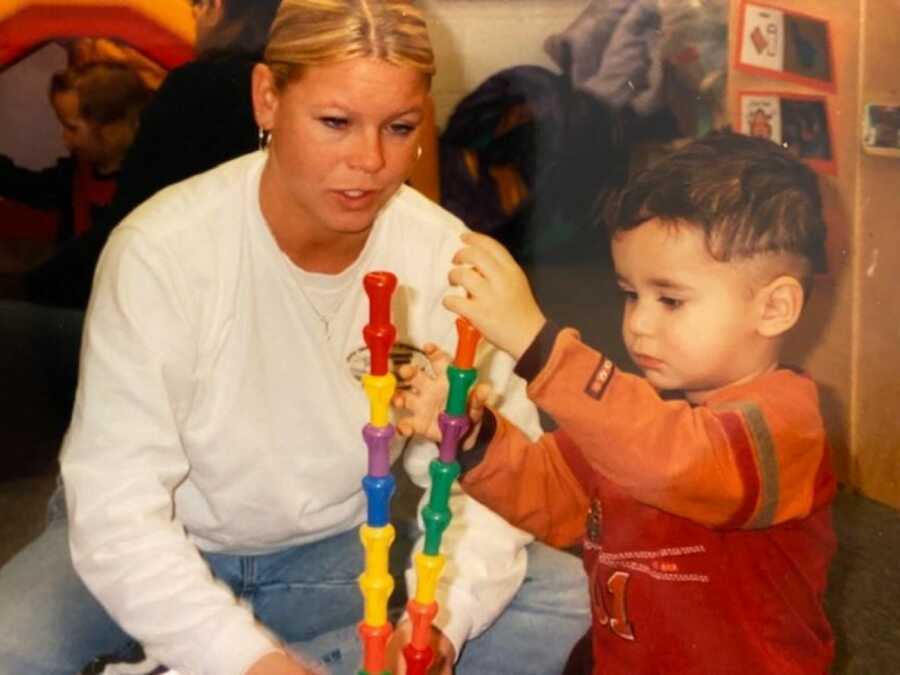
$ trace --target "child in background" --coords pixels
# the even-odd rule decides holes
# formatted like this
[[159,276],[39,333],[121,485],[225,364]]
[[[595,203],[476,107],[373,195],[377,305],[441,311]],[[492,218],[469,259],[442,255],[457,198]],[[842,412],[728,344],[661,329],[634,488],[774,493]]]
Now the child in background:
[[[17,166],[8,158],[0,156],[0,195],[19,201],[39,209],[59,210],[57,244],[61,246],[82,235],[101,219],[115,192],[117,171],[137,130],[140,112],[152,94],[134,72],[120,63],[91,63],[81,67],[70,67],[53,75],[49,87],[50,101],[61,124],[64,143],[71,155],[61,159],[52,167],[39,171],[32,171]],[[59,269],[52,258],[29,273],[26,280],[26,298],[41,304],[84,308],[69,298],[68,290],[74,282],[79,270]]]
[[[783,339],[799,320],[815,269],[824,262],[825,231],[816,177],[807,167],[770,141],[717,132],[686,146],[637,177],[623,194],[610,226],[613,261],[625,302],[622,328],[626,348],[645,377],[623,373],[601,353],[582,343],[578,332],[546,320],[532,294],[523,271],[498,243],[482,235],[466,234],[450,280],[468,291],[468,297],[446,297],[445,306],[469,319],[487,339],[515,357],[533,402],[553,416],[560,428],[533,442],[484,403],[488,392],[480,386],[471,394],[470,413],[476,426],[461,457],[463,488],[514,524],[559,547],[581,542],[593,608],[592,648],[574,651],[567,672],[605,674],[825,674],[833,655],[833,638],[822,604],[828,568],[835,546],[830,510],[835,488],[815,384],[807,377],[780,364]],[[414,388],[398,402],[412,412],[400,431],[436,436],[432,422],[446,392],[445,380],[410,370],[404,374]],[[448,356],[432,348],[429,357],[440,375]]]

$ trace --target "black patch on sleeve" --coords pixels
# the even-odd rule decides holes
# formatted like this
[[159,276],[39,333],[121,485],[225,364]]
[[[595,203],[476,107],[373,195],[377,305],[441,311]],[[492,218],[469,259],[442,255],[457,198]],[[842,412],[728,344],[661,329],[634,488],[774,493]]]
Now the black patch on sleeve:
[[541,330],[520,358],[515,367],[515,373],[529,382],[537,376],[545,365],[551,353],[561,327],[551,320],[547,320]]
[[481,427],[474,445],[470,450],[463,451],[458,454],[457,459],[461,469],[461,477],[471,470],[478,466],[484,459],[487,449],[496,432],[496,419],[492,411],[486,408],[484,414]]

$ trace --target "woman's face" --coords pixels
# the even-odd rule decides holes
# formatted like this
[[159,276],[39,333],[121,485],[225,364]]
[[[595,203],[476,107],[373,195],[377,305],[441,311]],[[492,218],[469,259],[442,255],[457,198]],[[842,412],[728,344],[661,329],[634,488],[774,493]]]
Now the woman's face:
[[254,72],[254,105],[258,125],[272,132],[261,190],[263,210],[277,234],[287,226],[302,238],[322,241],[348,234],[366,234],[378,212],[407,178],[417,157],[419,127],[423,120],[427,91],[426,77],[410,67],[395,66],[377,58],[359,58],[334,64],[307,68],[300,78],[289,83],[280,93],[276,88],[270,69],[260,64]]

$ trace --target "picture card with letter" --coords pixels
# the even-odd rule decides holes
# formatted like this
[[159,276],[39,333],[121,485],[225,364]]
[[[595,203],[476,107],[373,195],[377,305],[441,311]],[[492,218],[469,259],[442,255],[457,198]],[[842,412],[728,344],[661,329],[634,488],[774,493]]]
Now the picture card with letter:
[[835,175],[837,170],[834,153],[832,126],[825,97],[776,92],[753,92],[745,91],[739,93],[739,105],[735,107],[740,118],[735,121],[734,128],[744,134],[768,139],[786,148],[818,171]]
[[740,11],[739,36],[736,48],[736,68],[774,78],[792,81],[833,92],[835,91],[833,52],[828,22],[826,20],[747,0],[743,0]]

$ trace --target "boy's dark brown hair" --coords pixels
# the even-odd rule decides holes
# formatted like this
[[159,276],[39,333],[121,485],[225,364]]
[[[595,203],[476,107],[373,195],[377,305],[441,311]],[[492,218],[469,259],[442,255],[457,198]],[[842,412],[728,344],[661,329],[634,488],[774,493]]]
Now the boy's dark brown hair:
[[714,131],[675,151],[633,178],[614,202],[607,224],[611,236],[655,218],[677,225],[686,224],[703,229],[710,255],[718,261],[747,258],[766,253],[793,254],[809,262],[809,273],[825,271],[825,250],[826,228],[822,214],[821,198],[816,174],[801,161],[774,142],[727,131]]

